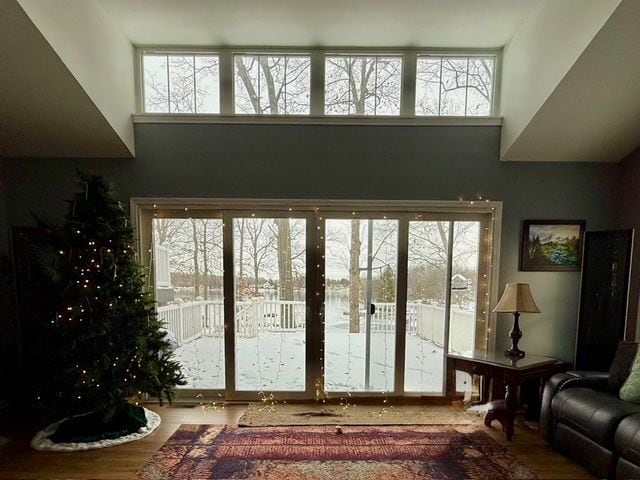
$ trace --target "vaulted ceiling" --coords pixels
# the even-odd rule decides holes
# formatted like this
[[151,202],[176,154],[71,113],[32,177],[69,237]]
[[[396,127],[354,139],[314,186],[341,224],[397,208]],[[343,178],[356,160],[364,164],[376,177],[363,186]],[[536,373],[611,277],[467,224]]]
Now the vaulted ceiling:
[[503,126],[501,159],[521,161],[619,161],[640,143],[640,64],[636,48],[640,43],[640,2],[636,0],[385,0],[271,0],[192,0],[185,2],[165,0],[0,0],[0,156],[9,157],[112,157],[136,155],[131,115],[135,112],[134,45],[175,45],[326,46],[504,48],[500,103]]
[[348,0],[216,0],[191,0],[185,3],[172,0],[99,0],[132,43],[142,45],[173,45],[332,46],[397,47],[412,46],[497,48],[505,45],[519,25],[541,0]]

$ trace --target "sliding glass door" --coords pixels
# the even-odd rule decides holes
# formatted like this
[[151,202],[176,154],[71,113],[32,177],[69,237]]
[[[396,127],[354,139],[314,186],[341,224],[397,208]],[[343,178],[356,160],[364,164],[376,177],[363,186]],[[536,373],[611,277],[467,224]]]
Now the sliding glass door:
[[306,302],[307,298],[306,237],[307,222],[305,218],[265,217],[254,215],[232,218],[235,300],[234,330],[235,358],[235,387],[236,391],[253,392],[281,391],[290,392],[306,391]]
[[396,291],[398,240],[398,220],[359,218],[355,219],[326,219],[325,266],[324,387],[327,392],[389,392],[394,390],[396,321]]
[[[444,355],[447,351],[459,354],[471,353],[476,347],[476,332],[480,235],[480,221],[431,220],[408,221],[407,316],[404,392],[444,395]],[[464,389],[464,380],[459,388]]]
[[164,322],[167,337],[174,351],[176,360],[181,364],[186,383],[182,388],[189,389],[225,390],[225,341],[223,289],[223,219],[199,216],[198,218],[182,217],[156,218],[152,219],[154,289],[159,319]]
[[[488,209],[480,213],[414,212],[374,210],[346,211],[340,208],[235,209],[222,207],[217,209],[155,209],[150,219],[151,262],[158,313],[188,383],[182,389],[200,392],[216,391],[227,398],[254,400],[271,392],[281,398],[312,398],[318,395],[445,395],[445,352],[467,353],[488,348],[489,293],[493,215]],[[458,392],[469,387],[468,379],[458,379]]]

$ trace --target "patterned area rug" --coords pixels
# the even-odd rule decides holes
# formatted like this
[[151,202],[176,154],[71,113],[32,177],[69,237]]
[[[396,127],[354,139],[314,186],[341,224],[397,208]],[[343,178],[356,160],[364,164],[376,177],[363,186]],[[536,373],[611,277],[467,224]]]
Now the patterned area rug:
[[140,480],[173,479],[177,480],[232,479],[297,480],[422,479],[462,480],[467,479],[536,479],[536,475],[485,433],[468,426],[354,426],[342,427],[342,433],[337,433],[337,427],[324,426],[270,427],[243,428],[218,425],[182,425],[160,450],[150,460],[136,478]]
[[450,406],[426,405],[401,405],[389,406],[360,404],[346,408],[339,405],[297,404],[279,404],[272,408],[261,403],[251,403],[237,423],[241,426],[276,426],[299,425],[449,425],[472,424],[478,422],[478,416],[471,413],[466,413],[464,409]]

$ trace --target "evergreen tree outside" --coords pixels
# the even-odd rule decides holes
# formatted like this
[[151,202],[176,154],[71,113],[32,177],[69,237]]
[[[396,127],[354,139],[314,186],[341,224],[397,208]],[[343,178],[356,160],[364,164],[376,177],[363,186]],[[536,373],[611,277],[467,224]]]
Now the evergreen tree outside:
[[179,364],[175,361],[161,323],[157,318],[152,297],[144,290],[145,276],[143,269],[135,260],[134,232],[121,205],[114,197],[109,186],[101,176],[79,173],[81,189],[71,200],[57,251],[59,256],[57,277],[60,290],[59,300],[54,317],[50,322],[48,356],[51,362],[47,370],[49,374],[43,381],[39,393],[40,402],[50,408],[54,407],[61,414],[71,415],[93,412],[93,422],[104,425],[112,421],[145,393],[160,399],[172,400],[174,386],[184,384]]
[[392,267],[388,266],[385,266],[375,284],[376,288],[376,298],[379,302],[388,303],[395,302],[395,297],[396,283],[395,274]]

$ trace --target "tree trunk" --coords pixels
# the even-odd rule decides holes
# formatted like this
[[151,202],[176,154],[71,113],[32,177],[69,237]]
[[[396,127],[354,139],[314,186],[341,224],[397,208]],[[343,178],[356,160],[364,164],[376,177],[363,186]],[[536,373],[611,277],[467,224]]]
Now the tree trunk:
[[239,253],[238,251],[239,259],[238,272],[240,281],[243,280],[244,275],[243,271],[244,261],[244,248],[245,226],[245,220],[243,217],[240,222],[240,228],[239,249]]
[[203,262],[203,296],[204,300],[208,300],[209,280],[208,262],[207,241],[207,219],[202,221],[204,228],[202,246]]
[[259,99],[257,92],[256,92],[251,79],[244,63],[240,56],[236,56],[235,59],[236,73],[241,79],[246,89],[253,107],[256,114],[262,113],[261,111]]
[[360,277],[360,252],[361,248],[360,229],[360,220],[354,219],[351,223],[350,261],[350,266],[349,271],[350,275],[349,294],[349,333],[359,333],[359,323]]
[[193,252],[194,274],[194,299],[200,295],[200,285],[199,272],[198,249],[199,251],[197,232],[196,220],[191,218],[193,237]]
[[[294,300],[292,264],[291,241],[291,233],[290,222],[288,218],[276,219],[277,229],[277,254],[278,260],[279,288],[279,299],[285,301],[289,300]],[[291,307],[281,304],[280,311],[280,324],[281,328],[291,324],[293,312]]]
[[253,245],[253,259],[254,281],[254,297],[259,297],[259,276],[260,262],[258,256],[258,235],[254,235],[256,236],[252,239]]

